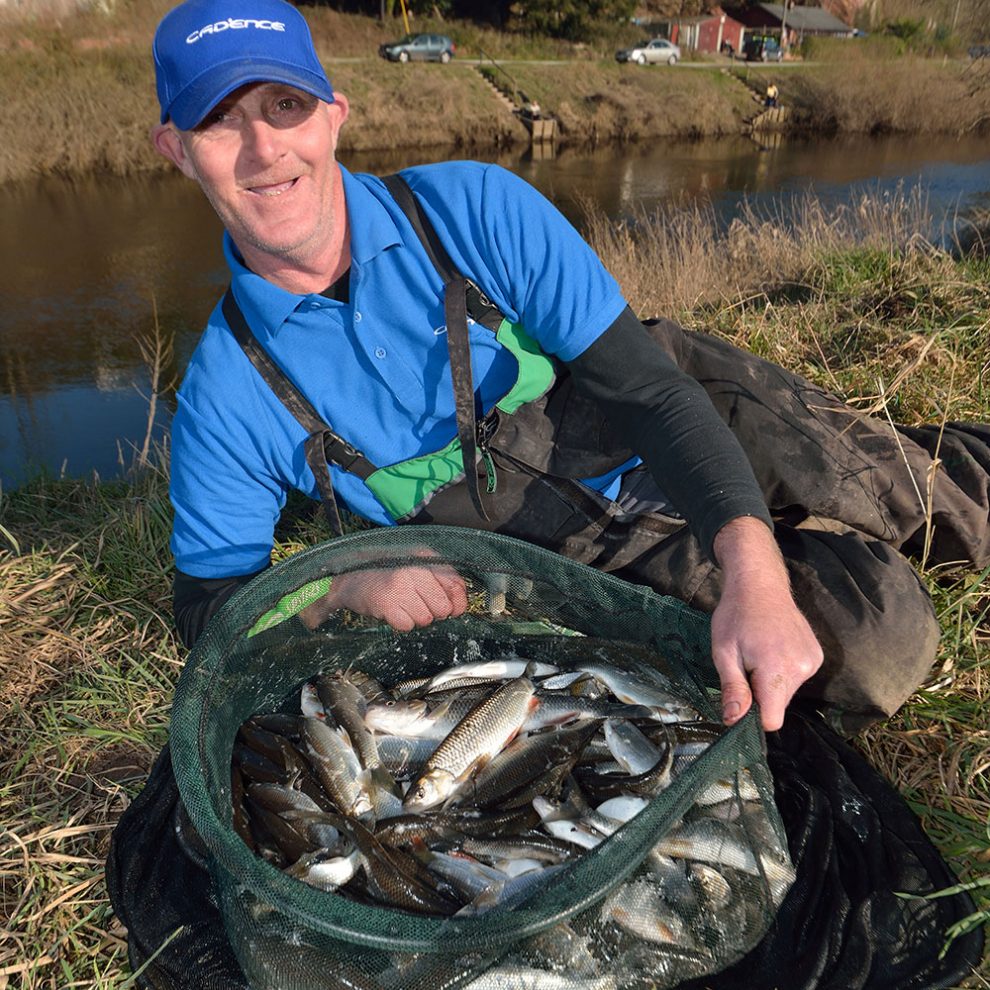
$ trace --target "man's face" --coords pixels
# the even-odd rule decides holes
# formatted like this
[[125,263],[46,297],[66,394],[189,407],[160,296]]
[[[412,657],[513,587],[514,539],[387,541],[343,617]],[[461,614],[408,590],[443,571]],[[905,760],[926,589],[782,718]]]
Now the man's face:
[[334,156],[339,129],[347,114],[347,101],[340,95],[330,105],[307,93],[281,83],[257,83],[244,86],[219,103],[194,130],[182,132],[167,124],[154,130],[155,145],[189,177],[197,180],[250,267],[261,274],[279,267],[310,264],[329,249],[339,219],[334,213],[343,208],[339,171]]

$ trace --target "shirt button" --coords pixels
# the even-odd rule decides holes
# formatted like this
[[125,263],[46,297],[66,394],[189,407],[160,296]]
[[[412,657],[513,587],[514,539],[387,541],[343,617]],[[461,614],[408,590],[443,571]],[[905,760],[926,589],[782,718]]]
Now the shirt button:
[[361,322],[362,318],[362,314],[358,311],[355,311],[354,316],[354,322],[357,323]]
[[387,353],[385,349],[381,347],[377,347],[374,353],[377,358],[381,359],[385,358]]
[[311,301],[309,305],[311,309],[315,310],[321,308],[321,304],[317,301]]

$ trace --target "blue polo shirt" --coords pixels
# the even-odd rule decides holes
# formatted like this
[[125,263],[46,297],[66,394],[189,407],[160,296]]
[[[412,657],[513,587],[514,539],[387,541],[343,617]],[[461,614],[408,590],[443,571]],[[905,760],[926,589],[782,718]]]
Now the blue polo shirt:
[[[267,351],[330,426],[380,467],[440,449],[457,435],[443,311],[443,285],[406,218],[377,177],[342,171],[351,238],[350,300],[345,304],[319,294],[297,295],[279,288],[247,269],[227,234],[223,241],[236,301]],[[171,547],[178,569],[197,578],[214,578],[254,572],[269,563],[274,526],[291,488],[318,498],[315,480],[303,457],[304,430],[277,399],[241,351],[217,305],[186,370],[172,427],[171,499],[176,512]],[[457,268],[481,287],[509,320],[521,323],[546,352],[569,361],[584,352],[627,306],[614,279],[568,221],[530,185],[500,167],[471,162],[454,162],[410,168],[402,173],[419,198]],[[508,391],[516,377],[517,363],[486,328],[470,325],[474,385],[486,412]],[[361,479],[332,466],[332,480],[339,500],[351,511],[377,524],[393,522]],[[602,490],[614,481],[614,474],[595,483]]]

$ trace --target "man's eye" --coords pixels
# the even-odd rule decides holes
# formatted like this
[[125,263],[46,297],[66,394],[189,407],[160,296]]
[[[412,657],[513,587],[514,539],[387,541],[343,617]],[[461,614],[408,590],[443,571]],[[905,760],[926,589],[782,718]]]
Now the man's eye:
[[225,108],[215,108],[208,113],[196,127],[195,130],[200,131],[214,130],[229,124],[234,117]]
[[274,126],[285,127],[295,126],[306,120],[313,112],[318,102],[317,98],[306,98],[299,95],[285,95],[275,100],[270,111],[270,120]]

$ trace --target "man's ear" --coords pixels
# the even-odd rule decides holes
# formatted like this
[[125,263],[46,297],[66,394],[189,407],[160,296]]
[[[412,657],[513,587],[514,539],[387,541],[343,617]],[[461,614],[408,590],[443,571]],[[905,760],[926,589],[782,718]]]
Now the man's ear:
[[334,102],[329,105],[329,110],[334,129],[334,144],[336,145],[340,130],[349,115],[349,100],[341,93],[335,90],[334,95]]
[[197,178],[194,168],[186,153],[181,137],[173,124],[169,122],[157,125],[151,130],[151,139],[157,151],[169,160],[187,177],[193,179]]

